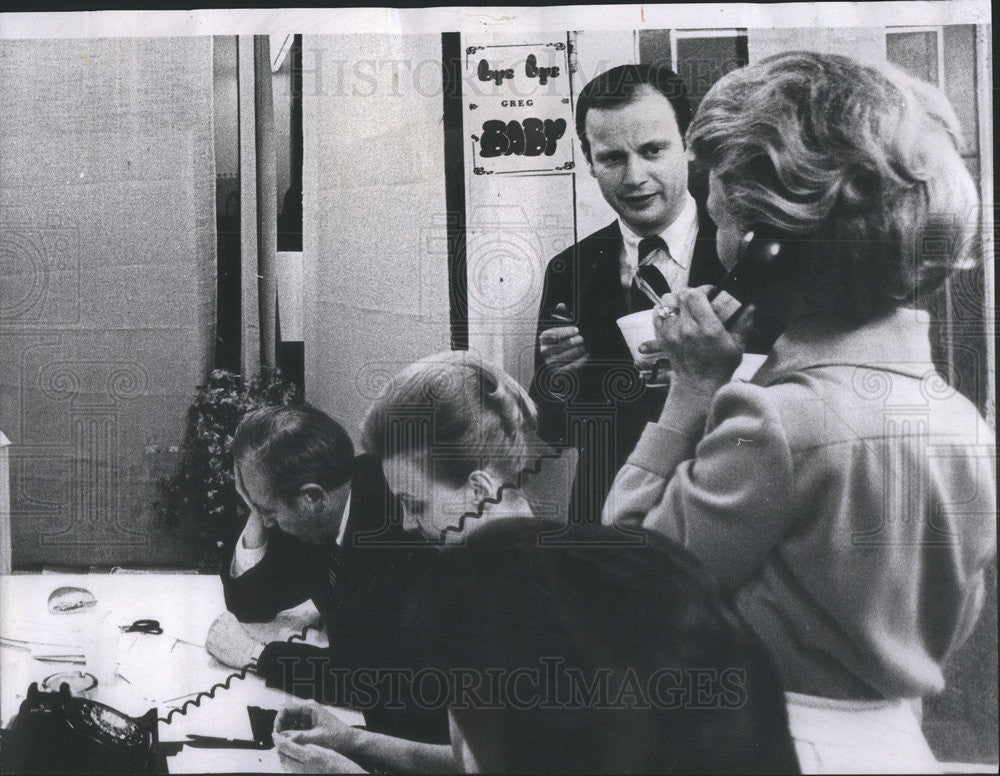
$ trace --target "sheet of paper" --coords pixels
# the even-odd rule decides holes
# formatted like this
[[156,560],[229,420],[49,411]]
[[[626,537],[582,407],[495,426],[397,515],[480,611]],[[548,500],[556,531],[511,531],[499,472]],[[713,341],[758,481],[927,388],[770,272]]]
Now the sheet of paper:
[[167,766],[169,773],[284,773],[276,749],[264,750],[216,749],[201,749],[184,746],[178,754],[167,759]]
[[118,674],[129,682],[135,691],[153,704],[164,705],[180,705],[187,697],[203,691],[207,691],[214,685],[224,681],[233,671],[217,662],[202,649],[164,636],[143,635],[133,643],[132,647],[121,654],[118,666]]
[[[186,741],[189,734],[245,740],[253,738],[248,712],[245,704],[229,702],[217,695],[217,698],[203,698],[199,706],[188,706],[185,714],[174,714],[169,725],[161,722],[159,731],[160,741]],[[161,717],[168,717],[168,709],[161,710]]]
[[82,617],[49,615],[46,611],[34,618],[19,616],[5,616],[0,631],[0,639],[14,643],[41,646],[75,647],[81,654],[85,635],[85,625],[93,621]]

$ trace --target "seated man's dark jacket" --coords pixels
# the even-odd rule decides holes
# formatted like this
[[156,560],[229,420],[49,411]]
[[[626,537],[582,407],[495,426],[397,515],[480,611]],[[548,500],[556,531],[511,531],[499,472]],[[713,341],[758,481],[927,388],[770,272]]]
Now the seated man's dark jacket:
[[[620,283],[620,261],[623,239],[617,219],[552,258],[546,270],[535,341],[535,373],[530,392],[539,410],[539,433],[543,440],[557,448],[575,446],[580,452],[574,506],[597,516],[616,474],[632,452],[646,423],[657,421],[667,394],[662,388],[645,388],[616,321],[628,312],[627,292]],[[573,373],[560,373],[545,366],[540,350],[540,334],[549,328],[570,325],[551,318],[558,303],[565,304],[584,341],[590,359]],[[690,266],[688,287],[718,284],[726,274],[717,256],[715,243],[716,227],[699,207],[699,230]],[[767,321],[752,337],[746,350],[766,354],[779,332],[773,321]],[[581,487],[593,504],[580,505]]]
[[385,694],[391,686],[380,687],[376,696],[370,690],[373,672],[393,673],[416,669],[400,634],[409,589],[435,554],[435,548],[404,533],[397,521],[388,519],[397,507],[384,479],[379,461],[364,454],[356,459],[347,527],[341,546],[316,546],[277,531],[271,531],[263,560],[236,578],[230,577],[228,565],[221,573],[227,607],[241,622],[268,622],[281,611],[311,599],[325,621],[330,647],[320,648],[300,642],[272,642],[266,646],[256,668],[270,686],[333,705],[357,707],[364,711],[368,728],[413,739],[446,743],[448,739],[446,708],[426,712],[409,707],[396,709]]

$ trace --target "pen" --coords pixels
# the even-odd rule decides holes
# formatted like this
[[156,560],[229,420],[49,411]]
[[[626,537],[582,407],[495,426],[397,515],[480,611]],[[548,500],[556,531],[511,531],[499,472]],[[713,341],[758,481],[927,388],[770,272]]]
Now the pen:
[[188,734],[186,738],[190,739],[184,743],[189,746],[197,748],[221,748],[244,749],[266,749],[271,747],[259,741],[243,739],[233,739],[195,734]]
[[655,307],[659,307],[661,302],[660,298],[649,284],[638,273],[638,267],[633,272],[633,278],[639,290],[651,300]]

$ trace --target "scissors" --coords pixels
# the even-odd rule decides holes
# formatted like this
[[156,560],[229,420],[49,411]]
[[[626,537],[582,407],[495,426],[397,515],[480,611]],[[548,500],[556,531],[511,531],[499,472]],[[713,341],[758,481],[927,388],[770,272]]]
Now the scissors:
[[119,628],[124,632],[135,632],[156,635],[162,634],[163,630],[157,620],[151,619],[140,619],[135,621],[130,625],[123,625]]

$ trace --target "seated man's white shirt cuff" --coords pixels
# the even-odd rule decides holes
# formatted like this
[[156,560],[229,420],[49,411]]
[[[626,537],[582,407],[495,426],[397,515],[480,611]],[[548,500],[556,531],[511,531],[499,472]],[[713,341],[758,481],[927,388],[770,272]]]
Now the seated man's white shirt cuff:
[[244,536],[242,532],[236,543],[236,544],[230,568],[230,576],[234,578],[238,577],[261,562],[266,555],[267,545],[266,541],[259,548],[247,548],[244,544]]

